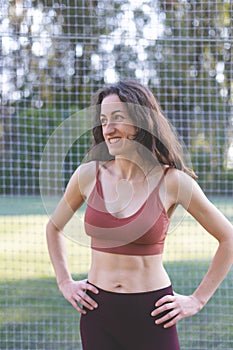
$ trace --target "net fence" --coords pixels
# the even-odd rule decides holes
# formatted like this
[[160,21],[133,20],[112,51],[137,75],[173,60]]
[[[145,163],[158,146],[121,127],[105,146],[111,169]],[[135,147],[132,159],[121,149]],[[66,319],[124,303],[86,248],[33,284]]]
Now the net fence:
[[[1,46],[0,61],[1,116],[0,121],[0,237],[0,306],[1,314],[0,349],[38,349],[55,350],[81,349],[79,330],[79,316],[59,293],[49,259],[45,239],[45,226],[48,219],[47,210],[40,191],[41,160],[47,142],[60,126],[64,125],[60,146],[54,148],[50,166],[54,172],[62,167],[62,178],[58,188],[63,190],[68,179],[81,162],[90,144],[90,133],[85,117],[93,94],[99,87],[123,79],[134,79],[150,87],[158,99],[165,113],[180,135],[191,158],[193,168],[198,175],[198,182],[214,204],[233,222],[233,93],[233,65],[232,52],[233,4],[231,0],[198,1],[194,0],[135,0],[99,1],[90,0],[46,1],[21,0],[11,1],[1,0],[0,19]],[[165,266],[171,278],[175,291],[184,294],[192,293],[206,272],[211,258],[216,248],[216,242],[188,215],[178,208],[167,239],[164,258]],[[233,316],[232,271],[228,276],[208,304],[198,315],[180,322],[178,329],[182,349],[233,349]],[[71,271],[75,277],[86,276],[90,261],[90,250],[67,238],[67,249]],[[84,213],[80,210],[80,223]],[[46,205],[51,209],[46,196]]]

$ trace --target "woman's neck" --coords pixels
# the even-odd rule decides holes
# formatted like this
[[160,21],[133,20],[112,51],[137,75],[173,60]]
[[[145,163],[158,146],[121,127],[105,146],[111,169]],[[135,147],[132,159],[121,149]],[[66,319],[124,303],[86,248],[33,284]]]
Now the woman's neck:
[[152,163],[144,160],[140,157],[136,155],[134,155],[129,159],[124,156],[124,157],[120,156],[115,158],[114,165],[114,169],[115,175],[120,178],[118,179],[123,179],[129,181],[141,180],[146,177],[149,172],[154,168],[155,164]]

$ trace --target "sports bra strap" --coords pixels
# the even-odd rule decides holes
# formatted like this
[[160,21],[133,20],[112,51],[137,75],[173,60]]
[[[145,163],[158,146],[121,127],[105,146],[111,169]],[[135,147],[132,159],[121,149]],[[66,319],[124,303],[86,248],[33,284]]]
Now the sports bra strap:
[[164,172],[163,177],[165,177],[167,173],[170,168],[169,166],[165,168]]
[[99,162],[97,159],[96,164],[96,179],[98,179],[99,167]]
[[169,166],[167,167],[166,167],[156,187],[156,188],[160,188],[159,187],[161,184],[167,173],[170,168]]

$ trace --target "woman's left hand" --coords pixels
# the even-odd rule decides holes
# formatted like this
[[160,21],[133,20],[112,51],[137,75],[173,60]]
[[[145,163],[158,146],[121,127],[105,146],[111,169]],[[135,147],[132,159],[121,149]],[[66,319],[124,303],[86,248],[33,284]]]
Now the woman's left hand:
[[167,295],[158,300],[155,304],[156,309],[151,312],[151,316],[155,317],[162,313],[167,313],[161,317],[156,317],[155,324],[164,324],[162,327],[167,328],[172,326],[182,319],[193,315],[200,311],[203,306],[200,302],[194,295],[186,296],[175,293],[173,295]]

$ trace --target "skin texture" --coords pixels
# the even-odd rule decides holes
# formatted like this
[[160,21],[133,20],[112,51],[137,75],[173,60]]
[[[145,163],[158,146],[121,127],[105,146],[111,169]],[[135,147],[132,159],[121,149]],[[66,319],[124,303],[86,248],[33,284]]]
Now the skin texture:
[[[173,168],[168,171],[159,191],[160,198],[169,217],[177,205],[182,205],[203,227],[209,234],[216,238],[219,244],[209,268],[201,283],[190,296],[176,294],[164,296],[157,302],[151,315],[156,316],[166,311],[166,315],[157,319],[156,324],[165,323],[163,327],[169,327],[186,317],[192,316],[203,308],[227,274],[233,263],[233,228],[231,224],[207,198],[195,180],[182,171]],[[110,153],[115,156],[114,160],[109,161],[101,166],[99,176],[103,189],[104,200],[108,211],[119,217],[126,217],[133,214],[139,209],[158,182],[166,166],[162,165],[151,166],[150,162],[141,158],[135,147],[134,136],[138,127],[133,125],[126,108],[117,95],[108,95],[102,102],[100,119],[104,138]],[[99,305],[84,292],[89,290],[97,294],[99,289],[86,281],[74,281],[71,276],[67,262],[64,239],[62,231],[67,222],[88,197],[95,184],[96,170],[95,161],[80,166],[72,176],[62,199],[47,225],[47,236],[48,248],[60,291],[78,312],[86,314],[82,307],[92,310]],[[103,289],[121,293],[143,292],[160,289],[170,285],[170,280],[163,266],[162,255],[146,256],[130,256],[113,254],[92,250],[92,261],[88,277],[88,281]],[[122,178],[128,186],[118,186]]]

